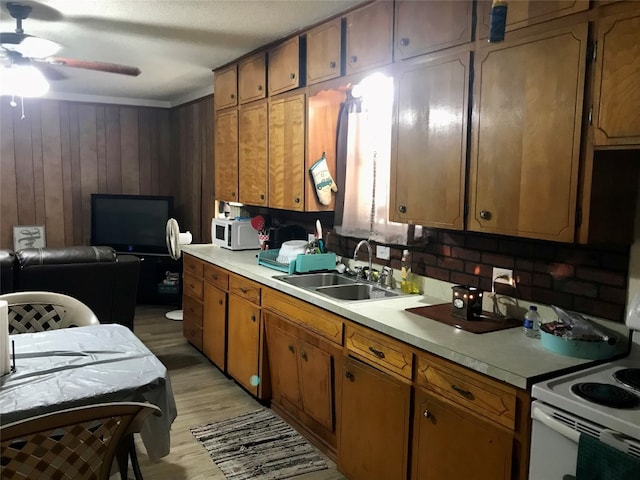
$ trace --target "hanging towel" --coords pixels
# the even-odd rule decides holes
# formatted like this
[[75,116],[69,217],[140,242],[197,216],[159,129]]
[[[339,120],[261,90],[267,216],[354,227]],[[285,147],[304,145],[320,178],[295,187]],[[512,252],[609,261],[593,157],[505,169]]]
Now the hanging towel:
[[587,434],[581,434],[579,439],[577,465],[576,480],[623,480],[640,479],[640,459],[633,457],[630,455],[604,443],[597,439]]

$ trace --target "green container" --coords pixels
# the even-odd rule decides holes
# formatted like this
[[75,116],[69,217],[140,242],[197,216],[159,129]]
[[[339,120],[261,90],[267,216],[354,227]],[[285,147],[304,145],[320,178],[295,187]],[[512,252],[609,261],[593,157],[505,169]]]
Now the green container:
[[602,341],[585,341],[568,339],[555,335],[546,332],[540,328],[540,336],[542,345],[545,349],[558,354],[571,357],[595,360],[607,359],[625,352],[627,347],[624,342],[619,340],[612,344]]

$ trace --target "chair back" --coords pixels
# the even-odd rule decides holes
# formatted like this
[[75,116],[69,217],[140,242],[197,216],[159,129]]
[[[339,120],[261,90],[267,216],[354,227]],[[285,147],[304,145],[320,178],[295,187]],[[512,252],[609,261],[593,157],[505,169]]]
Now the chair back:
[[63,294],[51,292],[31,291],[27,292],[17,292],[0,295],[0,299],[8,302],[8,313],[9,333],[14,334],[39,332],[47,330],[81,326],[96,325],[100,323],[91,309],[79,300]]
[[0,427],[0,455],[2,459],[1,479],[24,480],[39,478],[53,478],[61,480],[108,480],[113,461],[120,448],[120,443],[127,435],[138,432],[147,416],[152,413],[160,416],[161,410],[157,407],[147,403],[119,402],[79,407],[42,415]]

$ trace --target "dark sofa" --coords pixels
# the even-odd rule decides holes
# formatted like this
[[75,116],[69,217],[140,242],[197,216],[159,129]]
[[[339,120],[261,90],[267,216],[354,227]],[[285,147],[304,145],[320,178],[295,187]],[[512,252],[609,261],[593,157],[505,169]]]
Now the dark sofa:
[[140,263],[138,257],[131,255],[118,255],[111,247],[93,246],[76,246],[60,248],[36,248],[24,249],[16,251],[11,262],[11,252],[0,253],[0,265],[2,269],[2,283],[0,287],[3,294],[12,291],[49,291],[63,293],[78,299],[91,308],[101,323],[119,323],[133,330]]

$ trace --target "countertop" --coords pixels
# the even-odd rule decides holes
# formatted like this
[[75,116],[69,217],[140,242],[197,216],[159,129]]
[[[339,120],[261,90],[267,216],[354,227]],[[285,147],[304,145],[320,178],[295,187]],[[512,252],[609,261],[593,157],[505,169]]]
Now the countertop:
[[[395,298],[350,302],[335,300],[288,284],[272,277],[285,274],[257,264],[257,251],[232,251],[208,244],[182,245],[183,252],[317,306],[418,348],[522,389],[528,389],[534,382],[595,364],[595,361],[564,356],[545,350],[539,340],[526,337],[520,327],[480,334],[470,333],[412,313],[406,312],[406,308],[425,306],[450,302],[451,284],[430,279],[425,284],[425,294],[405,296]],[[599,323],[619,333],[626,340],[620,342],[619,357],[627,353],[629,332],[624,324],[597,319]]]

